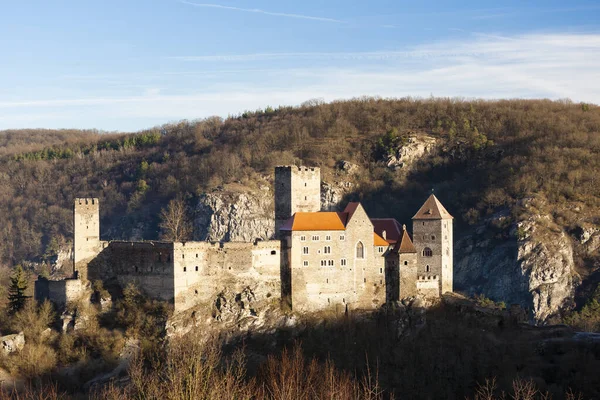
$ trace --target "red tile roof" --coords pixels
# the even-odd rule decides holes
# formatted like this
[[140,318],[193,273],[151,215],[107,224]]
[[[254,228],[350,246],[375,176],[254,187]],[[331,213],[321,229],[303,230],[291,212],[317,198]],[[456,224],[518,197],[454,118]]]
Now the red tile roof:
[[385,230],[385,239],[388,243],[393,244],[397,242],[401,238],[402,230],[402,226],[398,222],[398,221],[392,218],[374,218],[370,220],[374,226],[374,230],[379,236],[384,237],[383,233]]

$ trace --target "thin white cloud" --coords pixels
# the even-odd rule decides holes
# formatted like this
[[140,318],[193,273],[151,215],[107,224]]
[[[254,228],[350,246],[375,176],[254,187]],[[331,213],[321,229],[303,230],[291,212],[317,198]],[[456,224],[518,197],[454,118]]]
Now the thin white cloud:
[[[191,119],[213,115],[225,116],[245,110],[281,105],[297,105],[310,98],[322,98],[328,101],[365,95],[388,97],[415,96],[419,97],[438,96],[477,98],[570,98],[574,100],[600,104],[600,34],[537,34],[516,36],[479,35],[460,40],[442,41],[397,52],[313,53],[282,53],[268,74],[217,74],[195,84],[185,75],[185,87],[170,87],[165,81],[159,84],[147,83],[149,90],[134,96],[120,95],[67,98],[10,100],[0,98],[0,128],[27,126],[26,116],[60,112],[61,118],[47,119],[47,127],[73,126],[92,127],[109,130],[142,128],[156,123],[185,118]],[[268,55],[241,55],[235,61],[257,62],[264,67],[264,60],[274,56]],[[228,61],[215,57],[210,71],[218,72],[218,67]],[[309,59],[327,58],[327,63],[297,62],[298,57]],[[181,78],[174,74],[173,83],[181,83]],[[43,125],[44,119],[36,119],[36,124]],[[151,90],[160,87],[160,92]]]
[[237,11],[243,12],[254,13],[262,14],[272,16],[289,18],[302,19],[318,21],[324,22],[339,23],[346,23],[344,21],[337,19],[322,17],[299,14],[287,13],[273,12],[260,9],[249,9],[224,5],[207,3],[199,3],[191,2],[183,0],[178,0],[178,2],[184,4],[196,7],[209,8],[213,8]]

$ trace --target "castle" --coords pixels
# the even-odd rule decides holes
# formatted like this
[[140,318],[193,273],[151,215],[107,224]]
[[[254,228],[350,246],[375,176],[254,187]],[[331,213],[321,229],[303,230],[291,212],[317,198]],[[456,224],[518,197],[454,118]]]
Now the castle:
[[77,198],[74,205],[73,278],[55,281],[38,278],[34,294],[38,300],[48,299],[62,305],[78,299],[92,281],[99,280],[124,286],[133,282],[150,297],[171,302],[176,312],[204,303],[210,304],[226,286],[242,286],[259,281],[295,311],[312,311],[334,307],[372,309],[385,303],[413,296],[436,297],[453,289],[453,218],[433,194],[426,201],[413,217],[413,239],[395,219],[371,219],[360,203],[349,203],[342,212],[320,212],[320,169],[315,167],[282,166],[275,169],[275,224],[278,237],[274,240],[258,240],[253,243],[237,242],[215,243],[206,242],[122,241],[100,241],[99,201],[95,198]]

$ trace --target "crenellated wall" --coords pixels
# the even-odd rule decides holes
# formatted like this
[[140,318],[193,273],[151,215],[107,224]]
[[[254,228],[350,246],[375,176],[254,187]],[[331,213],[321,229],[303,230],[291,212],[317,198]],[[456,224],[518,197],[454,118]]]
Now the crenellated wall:
[[439,297],[440,278],[439,275],[417,275],[416,286],[417,292],[420,296],[428,298],[433,297]]

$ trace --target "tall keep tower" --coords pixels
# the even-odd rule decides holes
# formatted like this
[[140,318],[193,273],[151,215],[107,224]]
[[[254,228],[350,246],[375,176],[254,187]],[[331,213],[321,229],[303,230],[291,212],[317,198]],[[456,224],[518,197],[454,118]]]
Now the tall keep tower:
[[74,204],[74,223],[73,227],[74,231],[74,272],[81,280],[87,280],[87,264],[100,252],[100,232],[99,201],[97,198],[76,198]]
[[453,290],[453,218],[435,196],[432,193],[413,218],[413,239],[415,247],[417,251],[417,274],[420,276],[427,276],[438,275],[440,283],[440,294]]
[[275,200],[275,235],[279,237],[279,229],[295,212],[316,212],[320,211],[320,188],[321,184],[320,173],[320,168],[315,167],[281,166],[275,167],[275,180],[274,184]]

